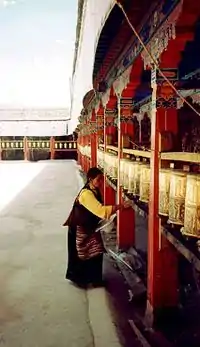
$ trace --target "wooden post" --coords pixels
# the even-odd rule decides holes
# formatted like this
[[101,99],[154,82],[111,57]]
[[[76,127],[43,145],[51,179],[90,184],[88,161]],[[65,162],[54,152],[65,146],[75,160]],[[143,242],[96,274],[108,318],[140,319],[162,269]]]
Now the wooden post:
[[[117,244],[118,248],[122,249],[126,249],[134,245],[135,241],[135,213],[133,209],[127,209],[129,210],[118,211],[117,216]],[[123,156],[123,134],[121,130],[121,98],[119,94],[118,96],[118,175],[117,198],[117,204],[121,204],[123,201],[122,188],[120,184],[120,160]]]
[[1,142],[2,144],[2,139],[0,137],[0,162],[2,159],[2,149]]
[[29,153],[28,144],[27,137],[24,137],[23,144],[24,159],[26,162],[28,159]]
[[52,136],[50,139],[50,159],[53,160],[55,159],[55,138]]
[[78,134],[77,143],[77,162],[79,166],[80,164],[80,154],[79,150],[80,140],[80,133]]
[[[159,209],[159,171],[161,164],[160,160],[161,140],[161,135],[162,131],[174,128],[174,132],[177,132],[177,114],[175,109],[164,109],[164,105],[160,109],[156,110],[156,100],[159,96],[157,89],[156,79],[152,79],[152,86],[153,90],[152,99],[151,128],[151,176],[150,189],[149,212],[148,235],[148,291],[147,314],[147,318],[152,325],[154,318],[165,308],[169,309],[176,307],[178,301],[178,297],[177,258],[177,252],[161,234],[161,221],[158,215]],[[152,75],[156,76],[155,71],[152,71]],[[173,118],[171,117],[171,113],[173,113]],[[167,123],[169,128],[166,129]],[[168,123],[166,120],[168,116]]]
[[[83,157],[83,170],[86,174],[87,170],[87,158],[85,154]],[[84,137],[84,146],[88,145],[87,144],[87,134],[85,134]]]
[[96,133],[92,133],[91,136],[91,165],[92,167],[96,167],[97,165],[97,138]]

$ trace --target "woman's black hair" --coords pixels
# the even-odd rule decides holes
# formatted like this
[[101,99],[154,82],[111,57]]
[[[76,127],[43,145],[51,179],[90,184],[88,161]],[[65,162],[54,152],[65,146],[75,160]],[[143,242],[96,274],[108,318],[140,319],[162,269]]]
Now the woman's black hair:
[[89,169],[87,173],[87,182],[88,182],[94,179],[98,176],[103,174],[101,170],[100,169],[96,167],[93,167]]

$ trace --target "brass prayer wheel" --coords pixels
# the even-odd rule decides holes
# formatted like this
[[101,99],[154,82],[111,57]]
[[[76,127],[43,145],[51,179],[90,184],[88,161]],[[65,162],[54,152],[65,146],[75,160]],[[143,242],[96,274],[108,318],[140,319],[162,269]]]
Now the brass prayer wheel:
[[161,169],[159,173],[159,214],[164,216],[168,216],[169,214],[169,203],[170,185],[170,180],[171,170],[163,169]]
[[194,174],[190,174],[187,176],[186,191],[185,205],[184,226],[182,230],[182,231],[184,235],[200,238],[200,175]]
[[105,162],[104,161],[105,165],[104,169],[105,173],[107,176],[111,176],[111,167],[110,158],[110,154],[108,153],[106,153],[104,154]]
[[142,202],[147,203],[149,202],[150,188],[150,165],[146,164],[142,164],[141,166],[140,181],[140,201]]
[[118,175],[118,157],[114,155],[110,154],[109,157],[111,168],[110,174],[111,178],[116,179],[117,179]]
[[137,161],[132,161],[130,162],[129,175],[129,181],[128,192],[136,196],[139,196],[140,192],[140,179],[141,163]]
[[104,152],[98,149],[97,152],[97,158],[98,166],[103,169],[104,169]]
[[128,190],[129,186],[129,177],[130,165],[130,161],[128,160],[126,160],[124,164],[124,189],[127,190]]
[[187,174],[184,172],[177,171],[172,171],[171,173],[170,180],[170,184],[169,205],[169,222],[173,224],[180,225],[184,225],[185,202],[186,188],[186,184]]
[[126,169],[127,171],[127,161],[129,160],[125,159],[121,159],[120,162],[120,185],[123,187],[125,187],[125,184],[127,172]]

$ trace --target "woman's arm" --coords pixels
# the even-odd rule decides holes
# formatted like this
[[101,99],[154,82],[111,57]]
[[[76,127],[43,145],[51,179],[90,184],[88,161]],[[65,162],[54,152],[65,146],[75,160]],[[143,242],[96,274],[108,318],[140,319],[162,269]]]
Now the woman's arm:
[[117,205],[111,206],[113,205],[106,206],[101,204],[96,198],[92,191],[88,190],[89,189],[84,189],[81,193],[79,197],[79,201],[81,205],[82,205],[86,208],[91,212],[97,216],[102,219],[109,219],[111,215],[118,211],[120,209],[124,207],[124,205]]

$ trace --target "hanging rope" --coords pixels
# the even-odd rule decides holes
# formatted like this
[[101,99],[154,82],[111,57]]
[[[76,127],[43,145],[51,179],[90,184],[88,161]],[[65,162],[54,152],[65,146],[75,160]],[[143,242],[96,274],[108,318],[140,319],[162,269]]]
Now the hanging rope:
[[135,35],[143,48],[145,51],[150,57],[159,73],[172,89],[179,97],[182,101],[186,104],[199,116],[200,116],[200,114],[181,94],[177,89],[163,73],[161,69],[159,67],[156,60],[149,50],[145,44],[137,31],[131,22],[122,4],[116,0],[115,1],[116,3],[119,7],[123,13],[125,18],[126,18],[127,22]]

